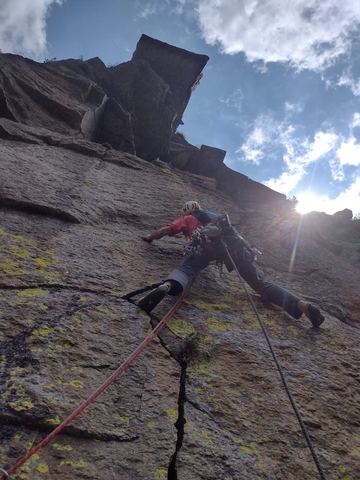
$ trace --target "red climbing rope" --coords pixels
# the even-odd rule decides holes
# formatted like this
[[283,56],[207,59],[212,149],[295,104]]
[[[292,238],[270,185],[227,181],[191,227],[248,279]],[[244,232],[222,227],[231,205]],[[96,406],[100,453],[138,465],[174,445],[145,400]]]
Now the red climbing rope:
[[22,458],[6,472],[5,470],[0,469],[0,473],[4,473],[0,479],[0,480],[4,480],[17,469],[36,452],[50,441],[65,427],[88,406],[103,392],[125,371],[151,342],[160,332],[165,326],[177,310],[190,289],[195,280],[194,278],[184,291],[181,296],[165,316],[152,331],[149,335],[134,351],[124,362],[109,378],[105,383],[101,386],[81,405],[66,419],[61,423],[44,439],[40,443],[34,447]]

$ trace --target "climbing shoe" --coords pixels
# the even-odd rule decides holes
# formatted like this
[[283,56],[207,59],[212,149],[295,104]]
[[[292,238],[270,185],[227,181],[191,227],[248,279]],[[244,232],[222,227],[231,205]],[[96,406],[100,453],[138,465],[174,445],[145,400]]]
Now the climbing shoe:
[[149,314],[161,301],[166,295],[168,293],[169,287],[166,285],[161,285],[156,289],[151,292],[145,297],[139,301],[138,306],[144,311]]
[[313,328],[317,328],[323,323],[325,319],[318,308],[315,307],[308,303],[307,308],[309,314],[308,317],[310,320],[313,326]]

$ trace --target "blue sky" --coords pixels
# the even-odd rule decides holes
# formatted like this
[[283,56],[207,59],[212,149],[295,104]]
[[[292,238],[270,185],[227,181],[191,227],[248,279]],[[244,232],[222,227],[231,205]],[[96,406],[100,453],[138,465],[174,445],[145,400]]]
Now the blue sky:
[[200,84],[193,94],[184,116],[184,124],[180,129],[190,143],[211,145],[227,151],[225,162],[229,167],[292,198],[296,195],[305,211],[308,207],[331,214],[348,207],[356,215],[360,215],[360,2],[351,0],[235,0],[0,0],[0,47],[4,53],[17,53],[41,62],[46,59],[89,58],[97,56],[108,66],[130,60],[142,33],[162,41],[210,57]]

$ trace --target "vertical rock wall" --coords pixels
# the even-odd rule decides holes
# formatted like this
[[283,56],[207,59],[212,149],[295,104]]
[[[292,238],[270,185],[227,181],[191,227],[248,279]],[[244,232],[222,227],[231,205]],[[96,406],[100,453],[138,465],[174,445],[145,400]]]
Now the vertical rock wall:
[[[292,248],[285,241],[297,228],[300,217],[291,210],[256,209],[251,214],[239,208],[230,197],[218,191],[213,179],[172,169],[164,162],[149,163],[137,157],[43,129],[26,127],[2,118],[0,152],[0,467],[8,469],[81,404],[109,377],[151,330],[150,318],[125,297],[138,289],[159,281],[182,260],[183,239],[177,237],[146,244],[140,236],[177,218],[183,200],[196,199],[207,208],[227,212],[248,239],[264,253],[257,263],[268,279],[287,286],[304,298],[322,308],[327,320],[318,331],[312,330],[306,318],[295,322],[251,292],[328,479],[357,479],[360,452],[359,419],[359,279],[356,264],[319,246],[303,229],[298,245],[294,270],[290,276],[288,269]],[[58,480],[106,478],[110,479],[195,480],[278,478],[313,480],[319,476],[249,301],[233,273],[221,278],[215,265],[203,271],[169,326],[113,385],[56,437],[16,471],[12,479]],[[153,313],[154,325],[175,302],[168,297]],[[356,250],[356,243],[343,242],[346,252]]]

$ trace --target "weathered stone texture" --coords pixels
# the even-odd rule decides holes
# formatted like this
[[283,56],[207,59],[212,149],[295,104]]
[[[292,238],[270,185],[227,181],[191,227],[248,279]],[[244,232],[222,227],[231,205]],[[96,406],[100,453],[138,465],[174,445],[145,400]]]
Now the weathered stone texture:
[[[144,339],[150,330],[149,318],[124,296],[161,279],[182,260],[183,238],[167,238],[147,245],[140,236],[177,218],[182,202],[192,197],[208,208],[227,212],[246,238],[263,252],[257,263],[267,278],[283,285],[322,308],[327,321],[315,332],[307,319],[293,320],[251,292],[317,453],[329,480],[357,479],[360,450],[359,421],[360,317],[358,261],[359,238],[349,223],[334,226],[332,219],[303,221],[292,273],[288,274],[294,237],[301,219],[289,201],[282,210],[267,204],[248,210],[240,209],[233,199],[216,189],[216,179],[179,171],[161,161],[150,163],[137,157],[65,135],[1,119],[0,168],[0,467],[8,468],[94,392]],[[119,379],[61,433],[11,477],[15,479],[55,480],[107,478],[111,479],[178,480],[298,479],[313,480],[318,473],[253,310],[234,273],[221,278],[215,265],[203,271],[180,309],[165,330]],[[322,235],[343,245],[338,256],[320,246],[313,237],[314,222],[323,227]],[[155,324],[175,301],[167,297],[153,314]],[[180,447],[168,478],[168,469],[178,441]]]
[[103,144],[107,148],[134,154],[143,159],[150,161],[162,160],[171,163],[177,168],[216,179],[218,189],[230,196],[241,206],[262,202],[284,203],[286,197],[223,165],[226,151],[204,145],[198,148],[185,141],[178,143],[180,137],[176,130],[182,122],[182,117],[193,91],[199,84],[203,70],[208,60],[208,56],[193,53],[142,35],[137,45],[131,61],[107,68],[100,59],[49,61],[42,64],[14,55],[0,55],[0,117],[19,122],[30,127],[43,128],[62,134]]
[[[257,264],[266,277],[288,288],[322,309],[327,321],[315,332],[307,319],[293,320],[251,292],[328,480],[356,480],[360,453],[359,418],[359,383],[360,303],[359,299],[360,227],[347,209],[333,216],[315,213],[302,218],[294,212],[295,203],[223,164],[225,152],[209,146],[192,147],[181,134],[174,133],[208,58],[142,36],[131,61],[108,69],[98,58],[86,61],[70,60],[40,64],[12,55],[0,55],[0,468],[9,468],[97,390],[131,354],[174,303],[174,298],[166,298],[150,319],[136,306],[138,289],[160,281],[182,260],[182,238],[167,238],[149,245],[139,237],[177,218],[183,201],[196,198],[206,208],[228,213],[233,223],[261,252]],[[15,479],[55,480],[108,478],[159,480],[317,479],[318,473],[250,302],[234,273],[221,278],[215,265],[202,272],[178,312],[156,339],[126,371],[79,416],[11,476]]]
[[197,85],[201,76],[201,72],[208,60],[207,56],[189,52],[143,35],[140,39],[131,61],[108,68],[97,58],[86,61],[74,60],[52,61],[42,64],[14,55],[0,55],[0,116],[30,126],[45,128],[63,134],[75,136],[100,143],[107,143],[114,149],[137,155],[147,161],[166,156],[169,147],[170,139],[180,123],[192,91]]
[[193,173],[215,179],[217,189],[229,195],[240,207],[244,208],[269,203],[278,205],[278,207],[283,206],[286,202],[286,196],[269,188],[264,185],[254,181],[245,175],[235,171],[226,166],[223,162],[226,154],[227,153],[223,150],[202,144],[200,148],[195,147],[187,142],[183,135],[178,133],[172,137],[168,154],[166,158],[172,165],[178,169]]

